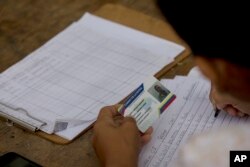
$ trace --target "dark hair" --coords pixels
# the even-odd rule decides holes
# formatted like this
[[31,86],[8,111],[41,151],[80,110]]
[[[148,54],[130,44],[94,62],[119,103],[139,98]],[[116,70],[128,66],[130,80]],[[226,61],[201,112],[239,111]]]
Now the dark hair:
[[244,9],[249,6],[240,1],[227,1],[222,4],[212,0],[208,1],[195,1],[189,0],[185,1],[173,0],[158,0],[157,2],[160,9],[167,20],[173,27],[183,40],[185,40],[192,50],[195,56],[196,55],[214,58],[221,58],[231,62],[242,66],[249,67],[248,55],[250,55],[250,49],[249,35],[250,29],[248,25],[250,19],[248,9]]

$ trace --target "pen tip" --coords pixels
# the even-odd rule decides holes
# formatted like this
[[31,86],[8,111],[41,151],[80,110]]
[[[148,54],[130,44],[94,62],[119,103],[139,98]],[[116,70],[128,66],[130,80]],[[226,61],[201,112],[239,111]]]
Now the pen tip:
[[220,110],[218,109],[216,109],[215,112],[214,117],[217,117],[219,114]]

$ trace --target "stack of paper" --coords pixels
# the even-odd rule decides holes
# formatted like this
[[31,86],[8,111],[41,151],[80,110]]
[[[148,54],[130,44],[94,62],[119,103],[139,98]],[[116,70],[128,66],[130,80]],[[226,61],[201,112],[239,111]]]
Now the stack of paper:
[[4,72],[0,76],[0,115],[9,118],[13,118],[17,123],[22,124],[31,129],[39,129],[49,134],[56,134],[66,139],[71,140],[95,121],[101,107],[114,104],[126,97],[129,93],[145,80],[148,76],[152,76],[173,60],[179,54],[185,49],[183,47],[168,41],[100,18],[86,13],[79,21],[74,23],[62,32],[25,58]]
[[170,91],[176,94],[176,99],[165,112],[161,115],[160,120],[156,122],[153,126],[154,130],[151,141],[144,147],[140,155],[139,166],[143,167],[152,166],[162,167],[173,166],[171,165],[177,157],[178,150],[185,141],[194,134],[198,134],[214,128],[224,127],[228,127],[237,124],[250,124],[250,120],[247,116],[242,118],[229,116],[226,112],[221,112],[215,119],[213,108],[209,100],[210,84],[206,79],[202,77],[201,73],[196,69],[191,71],[188,77],[178,76],[171,80],[167,79],[161,80],[162,84],[166,86]]

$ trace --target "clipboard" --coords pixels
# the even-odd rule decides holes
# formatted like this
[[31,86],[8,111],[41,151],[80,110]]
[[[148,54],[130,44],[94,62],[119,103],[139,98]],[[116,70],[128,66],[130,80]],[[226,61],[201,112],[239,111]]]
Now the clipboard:
[[[96,15],[109,20],[128,26],[147,33],[164,38],[165,38],[178,44],[185,46],[185,51],[174,59],[176,60],[167,65],[161,70],[154,75],[158,78],[159,78],[163,75],[178,63],[185,59],[186,58],[191,54],[191,50],[189,48],[179,36],[178,36],[170,25],[163,21],[158,20],[144,14],[138,12],[119,5],[107,4],[95,12],[94,15]],[[71,142],[72,140],[70,141],[63,138],[59,136],[53,134],[51,135],[41,131],[38,131],[34,133],[42,137],[58,144],[67,144]],[[91,125],[85,130],[81,133],[79,135],[83,134],[85,132],[93,126]],[[140,22],[137,21],[140,20]]]

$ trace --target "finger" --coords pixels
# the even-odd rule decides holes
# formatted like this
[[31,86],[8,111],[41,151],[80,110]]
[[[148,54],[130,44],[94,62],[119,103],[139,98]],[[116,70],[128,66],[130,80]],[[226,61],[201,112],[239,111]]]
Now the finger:
[[240,117],[242,117],[246,116],[246,114],[240,111],[236,114]]
[[136,122],[134,118],[132,117],[124,117],[123,122],[124,125],[131,124],[132,125],[136,125]]
[[145,132],[143,135],[147,135],[145,134],[151,135],[153,132],[153,127],[149,127]]
[[104,125],[109,125],[116,126],[116,124],[114,119],[117,115],[121,115],[117,112],[117,110],[115,106],[105,106],[107,107],[103,107],[100,112],[96,121],[95,124],[94,128],[97,129],[99,129],[96,127],[102,127]]
[[216,87],[211,87],[210,93],[209,97],[212,104],[214,108],[214,109],[218,109],[221,110],[226,107],[227,104],[226,104],[224,99],[220,95],[215,88]]
[[118,116],[116,115],[120,115],[119,114],[117,110],[117,106],[115,105],[111,106],[107,106],[102,108],[99,113],[97,120],[106,119],[113,119],[113,117]]
[[96,138],[95,140],[96,136],[94,135],[92,135],[90,140],[93,146],[93,143],[94,145]]
[[236,108],[232,106],[227,106],[225,110],[227,112],[231,115],[234,116],[244,117],[246,114],[240,111]]
[[238,112],[238,110],[230,105],[228,105],[222,109],[228,113],[228,114],[232,116],[236,116]]
[[114,117],[114,121],[117,126],[120,126],[123,122],[124,117],[121,115],[116,116]]
[[216,110],[217,106],[216,107],[216,103],[213,97],[214,92],[215,90],[213,86],[212,87],[212,82],[211,85],[209,97],[210,101],[213,106],[213,109]]
[[141,133],[141,137],[142,145],[144,145],[148,143],[151,139],[152,133],[153,133],[153,129],[154,128],[150,127],[143,133]]
[[121,125],[122,128],[125,129],[130,129],[130,132],[133,132],[138,133],[139,137],[140,135],[139,130],[136,123],[135,119],[131,117],[124,117],[123,121]]
[[212,96],[214,90],[212,89],[214,89],[212,85],[213,84],[211,84],[209,96],[210,101],[215,109],[216,105],[215,107],[215,102],[213,98],[213,94]]
[[118,104],[120,103],[113,105],[116,109],[117,111],[122,105],[123,104]]
[[151,134],[145,134],[147,135],[143,135],[141,138],[141,140],[142,146],[148,143],[151,139]]

